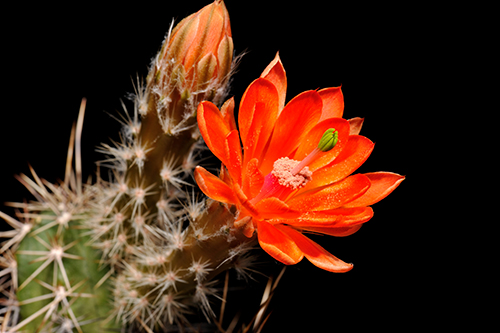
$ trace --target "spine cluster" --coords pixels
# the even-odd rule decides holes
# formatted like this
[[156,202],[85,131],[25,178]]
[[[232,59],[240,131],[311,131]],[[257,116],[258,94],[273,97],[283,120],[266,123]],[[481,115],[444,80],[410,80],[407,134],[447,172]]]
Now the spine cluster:
[[2,245],[0,260],[3,269],[0,274],[0,289],[7,298],[1,300],[4,306],[1,311],[4,315],[1,324],[1,332],[94,332],[117,327],[102,322],[102,316],[112,310],[109,300],[111,296],[109,280],[104,279],[107,270],[99,265],[100,253],[89,246],[90,238],[83,224],[91,215],[93,203],[98,195],[91,186],[83,187],[73,172],[68,173],[65,181],[55,185],[40,179],[32,169],[33,179],[23,174],[18,178],[30,191],[38,201],[27,203],[11,203],[16,209],[17,219],[0,212],[0,216],[14,229],[2,233],[0,236],[8,238]]
[[192,182],[192,174],[204,145],[196,125],[196,107],[203,99],[221,103],[226,93],[233,66],[233,47],[227,12],[222,1],[215,2],[185,19],[170,31],[158,55],[154,60],[144,87],[138,82],[133,99],[133,112],[125,112],[120,121],[123,125],[119,141],[97,148],[107,156],[100,164],[108,172],[108,177],[99,177],[94,184],[82,184],[81,175],[80,142],[84,110],[83,102],[78,121],[72,132],[65,181],[55,185],[39,178],[33,170],[33,179],[23,175],[18,177],[35,197],[36,202],[11,204],[17,209],[17,219],[0,212],[0,216],[14,229],[0,233],[6,240],[0,244],[0,291],[6,296],[3,300],[1,332],[99,332],[110,329],[132,332],[164,331],[169,327],[186,325],[186,317],[200,310],[210,322],[215,315],[210,302],[218,292],[215,286],[219,273],[232,268],[244,276],[252,260],[249,251],[255,242],[233,227],[236,212],[233,208],[211,200],[200,200]]
[[[198,306],[209,320],[214,316],[209,299],[215,293],[214,278],[221,272],[235,266],[236,259],[247,253],[253,244],[253,239],[248,239],[233,228],[236,213],[228,207],[213,201],[198,200],[198,194],[190,184],[195,161],[202,146],[196,127],[175,134],[166,133],[161,125],[161,118],[157,117],[155,112],[148,112],[140,124],[137,112],[141,107],[142,99],[135,100],[134,116],[126,119],[122,133],[123,141],[114,147],[103,146],[102,150],[108,153],[113,181],[98,186],[94,189],[100,192],[100,202],[96,205],[94,218],[88,221],[88,229],[92,231],[91,242],[103,252],[103,261],[111,268],[110,272],[114,277],[114,319],[128,325],[145,326],[149,328],[181,322],[194,306]],[[154,89],[147,93],[140,93],[154,99],[158,97]],[[245,267],[239,261],[237,267],[240,273],[245,273]],[[188,114],[194,110],[185,110]]]

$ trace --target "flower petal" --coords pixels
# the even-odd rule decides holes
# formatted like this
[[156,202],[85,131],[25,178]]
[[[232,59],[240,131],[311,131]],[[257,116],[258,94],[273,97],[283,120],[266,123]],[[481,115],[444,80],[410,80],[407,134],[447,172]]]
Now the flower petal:
[[259,193],[263,185],[265,177],[261,172],[258,167],[259,161],[255,158],[247,162],[245,166],[244,171],[242,177],[242,189],[247,196],[251,198],[256,197]]
[[285,219],[293,219],[298,218],[301,214],[300,212],[292,210],[287,204],[275,197],[271,197],[261,200],[255,204],[256,209],[259,211],[259,215],[264,219],[272,219],[276,218]]
[[276,160],[282,157],[289,156],[299,145],[304,139],[308,133],[316,124],[321,114],[322,102],[318,93],[312,90],[301,93],[289,102],[284,108],[276,122],[270,143],[264,158],[261,162],[261,170],[264,174],[268,174],[273,169],[273,165]]
[[356,117],[348,120],[350,125],[350,135],[357,135],[360,133],[364,120],[364,118]]
[[356,174],[326,187],[310,190],[293,197],[286,202],[292,209],[304,212],[309,211],[314,211],[331,210],[340,207],[364,194],[370,188],[370,181],[367,176],[360,174]]
[[304,229],[309,230],[308,227],[334,228],[349,227],[366,222],[373,217],[373,209],[370,207],[357,207],[353,208],[340,208],[328,211],[312,212],[307,212],[298,218],[293,220],[282,221],[285,223],[293,226],[298,229]]
[[199,103],[197,111],[197,119],[200,132],[205,142],[214,155],[225,164],[227,164],[226,155],[226,148],[225,139],[230,131],[221,113],[213,103],[206,101]]
[[238,201],[232,189],[225,183],[220,179],[207,171],[203,167],[197,166],[194,173],[196,182],[205,195],[213,199],[222,202],[232,204],[236,204]]
[[285,70],[283,66],[279,56],[279,52],[277,52],[275,58],[266,68],[263,72],[260,77],[268,80],[272,82],[275,86],[278,92],[279,100],[279,109],[280,111],[284,108],[286,95],[287,85],[287,80]]
[[225,166],[226,166],[234,182],[241,183],[242,159],[242,155],[239,137],[239,134],[237,130],[233,130],[226,136],[225,141],[226,148],[225,152],[226,156],[225,158],[226,162]]
[[312,179],[303,190],[324,186],[340,180],[350,175],[364,163],[371,153],[375,144],[365,137],[357,135],[351,135],[339,155],[328,165],[315,171],[314,172]]
[[243,191],[239,184],[235,183],[234,182],[233,187],[234,193],[239,203],[239,205],[243,212],[244,212],[243,215],[250,215],[256,219],[260,219],[259,211],[256,208],[250,201],[249,199]]
[[245,216],[239,220],[234,222],[234,227],[240,229],[243,234],[248,238],[252,237],[254,233],[255,228],[253,222],[253,220],[251,216]]
[[322,114],[320,120],[321,121],[325,119],[332,118],[342,118],[344,107],[344,100],[343,95],[341,91],[341,87],[330,87],[332,88],[327,88],[319,90],[318,92],[322,98],[323,104]]
[[277,225],[275,227],[291,238],[303,253],[308,260],[316,266],[331,272],[338,272],[336,273],[346,272],[352,269],[353,265],[344,262],[331,254],[319,245],[313,241],[292,228],[281,225]]
[[197,31],[195,37],[192,41],[192,45],[188,49],[185,56],[184,62],[186,70],[189,70],[196,60],[204,53],[212,52],[216,50],[219,43],[224,32],[225,15],[223,9],[216,7],[206,7],[199,11],[197,17],[199,20],[195,26]]
[[260,78],[251,83],[243,95],[240,105],[238,119],[240,134],[244,150],[244,165],[248,161],[255,157],[260,160],[261,153],[268,141],[274,127],[279,111],[278,107],[279,101],[278,93],[273,83],[266,79]]
[[345,237],[353,234],[359,230],[363,225],[364,224],[358,224],[351,227],[341,227],[337,228],[333,227],[334,228],[324,227],[307,227],[303,228],[303,230],[337,237]]
[[373,173],[368,173],[364,175],[370,180],[371,184],[370,188],[361,196],[355,200],[348,203],[343,206],[348,207],[357,207],[373,205],[383,199],[387,196],[398,187],[401,182],[405,179],[405,177],[394,173],[386,172],[377,172]]
[[225,102],[222,106],[220,110],[222,116],[225,122],[227,127],[230,131],[235,130],[237,129],[234,114],[234,108],[235,104],[234,101],[234,97],[231,97],[230,99]]
[[294,159],[298,160],[302,160],[316,148],[325,131],[330,128],[335,128],[338,132],[338,141],[334,148],[327,152],[323,153],[307,166],[312,172],[326,165],[335,159],[339,155],[347,141],[349,136],[349,124],[346,119],[338,118],[330,118],[319,123],[315,126],[306,134],[301,143],[294,156]]
[[270,255],[277,260],[287,265],[295,264],[301,261],[303,257],[303,253],[295,243],[286,234],[279,230],[274,226],[264,221],[257,221],[258,236],[258,240],[261,247]]

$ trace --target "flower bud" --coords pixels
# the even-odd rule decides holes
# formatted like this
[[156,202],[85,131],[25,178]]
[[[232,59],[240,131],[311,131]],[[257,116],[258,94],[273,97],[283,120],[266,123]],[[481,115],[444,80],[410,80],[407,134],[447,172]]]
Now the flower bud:
[[157,99],[156,108],[165,131],[195,115],[197,104],[203,100],[210,100],[217,104],[225,97],[226,87],[231,70],[233,54],[233,44],[228,13],[223,1],[217,0],[199,11],[187,17],[177,24],[170,32],[162,47],[148,76],[148,89],[154,93]]

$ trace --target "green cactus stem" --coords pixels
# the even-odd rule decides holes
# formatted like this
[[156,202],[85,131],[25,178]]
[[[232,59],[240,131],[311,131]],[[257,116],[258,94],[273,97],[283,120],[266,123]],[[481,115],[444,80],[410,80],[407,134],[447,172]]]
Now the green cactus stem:
[[59,233],[57,225],[45,229],[45,227],[59,218],[51,211],[45,211],[40,214],[32,231],[32,236],[25,237],[16,251],[18,266],[19,287],[17,295],[20,306],[21,322],[15,327],[28,332],[38,332],[41,328],[71,326],[79,332],[101,332],[107,328],[112,328],[113,322],[105,324],[103,320],[111,310],[109,285],[106,280],[100,286],[96,285],[108,271],[99,266],[99,252],[85,244],[89,239],[78,220],[71,221],[63,231]]

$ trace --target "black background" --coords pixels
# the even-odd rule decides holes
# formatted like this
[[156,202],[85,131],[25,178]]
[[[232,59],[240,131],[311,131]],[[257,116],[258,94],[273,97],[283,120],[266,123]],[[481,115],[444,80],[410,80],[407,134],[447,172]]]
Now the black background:
[[[287,269],[271,305],[273,312],[263,332],[285,332],[305,326],[309,332],[344,331],[364,327],[398,331],[432,318],[433,314],[416,307],[421,298],[425,279],[420,273],[429,267],[431,258],[421,258],[419,249],[426,243],[415,224],[419,219],[415,214],[414,165],[421,156],[414,149],[414,142],[422,135],[416,101],[425,93],[418,82],[424,75],[422,59],[426,57],[426,49],[421,47],[423,32],[412,24],[411,8],[385,7],[379,4],[346,6],[324,2],[252,1],[243,5],[241,1],[229,0],[225,3],[229,11],[236,54],[246,52],[235,75],[230,96],[235,96],[237,104],[247,85],[257,78],[278,51],[287,72],[288,84],[287,100],[305,90],[342,85],[345,101],[344,118],[365,117],[362,133],[376,143],[374,152],[358,172],[390,171],[406,175],[406,179],[394,193],[374,207],[375,215],[357,234],[344,238],[318,236],[312,238],[344,261],[354,263],[354,270],[345,274],[332,274],[315,267],[306,260]],[[119,124],[104,111],[116,115],[121,108],[120,99],[133,90],[132,81],[136,75],[145,76],[151,60],[158,50],[173,18],[177,21],[206,5],[210,1],[192,1],[178,4],[143,2],[115,7],[83,4],[66,7],[41,5],[13,10],[8,33],[4,33],[4,87],[0,137],[1,150],[0,201],[20,201],[31,196],[14,178],[14,174],[29,173],[28,162],[40,176],[53,182],[64,177],[66,151],[72,123],[76,120],[81,99],[88,98],[83,135],[84,176],[93,175],[95,162],[103,157],[94,150],[100,143],[118,139]],[[272,261],[267,273],[278,273],[281,266],[263,255],[262,260]],[[264,285],[248,283],[251,290],[260,293]]]

